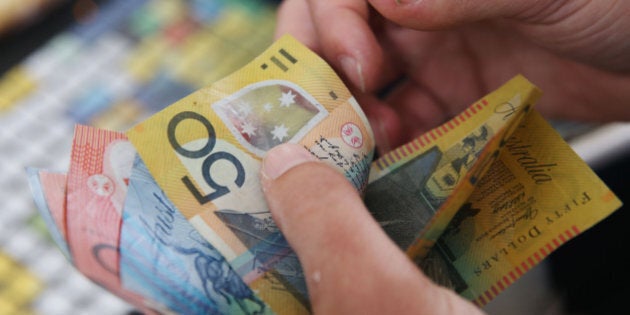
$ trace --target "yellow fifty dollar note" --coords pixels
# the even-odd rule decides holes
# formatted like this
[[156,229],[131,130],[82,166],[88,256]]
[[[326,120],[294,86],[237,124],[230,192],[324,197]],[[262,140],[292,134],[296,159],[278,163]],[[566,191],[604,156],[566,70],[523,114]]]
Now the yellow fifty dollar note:
[[412,257],[423,257],[428,252],[460,208],[473,191],[476,185],[518,124],[527,114],[541,95],[540,91],[522,76],[516,76],[502,87],[473,104],[451,120],[385,155],[373,163],[365,198],[366,205],[391,238]]
[[508,139],[498,158],[491,166],[423,262],[423,269],[439,282],[454,289],[463,296],[472,300],[479,305],[484,305],[557,248],[606,217],[621,206],[621,202],[586,164],[536,111],[532,111]]
[[449,287],[479,305],[484,305],[559,246],[609,215],[622,205],[619,200],[542,117],[532,108],[540,96],[540,91],[522,76],[517,76],[469,107],[452,120],[382,157],[373,164],[365,198],[367,206],[388,234],[436,282]]
[[322,160],[338,168],[361,191],[367,184],[367,176],[374,149],[373,136],[367,120],[353,97],[332,69],[314,53],[288,35],[276,42],[258,57],[240,70],[208,87],[195,92],[132,128],[127,134],[157,182],[169,198],[202,235],[225,256],[237,273],[278,313],[300,313],[309,310],[305,284],[299,263],[273,221],[259,185],[259,169],[265,152],[278,144],[289,142],[301,144]]

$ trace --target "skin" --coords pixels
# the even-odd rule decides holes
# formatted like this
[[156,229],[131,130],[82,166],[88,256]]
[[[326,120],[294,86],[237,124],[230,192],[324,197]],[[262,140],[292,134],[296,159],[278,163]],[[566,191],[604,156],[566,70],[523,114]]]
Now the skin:
[[[317,160],[300,145],[288,144],[271,149],[263,162],[261,177],[264,191],[276,222],[300,259],[304,271],[311,303],[314,314],[483,314],[479,309],[450,290],[436,285],[420,271],[388,237],[366,210],[357,191],[342,174]],[[303,189],[294,189],[297,184]]]
[[[372,123],[379,151],[385,152],[440,124],[520,72],[545,92],[536,108],[548,118],[595,122],[630,121],[630,1],[546,0],[310,0],[285,0],[279,9],[276,35],[291,34],[325,58],[349,84]],[[481,314],[481,310],[451,291],[434,284],[393,244],[367,211],[359,195],[341,174],[315,160],[301,147],[289,144],[273,148],[265,157],[261,171],[261,179],[267,200],[275,220],[303,263],[314,312],[320,314]]]
[[[323,56],[356,90],[355,95],[371,120],[380,152],[387,152],[447,120],[518,73],[522,74],[542,89],[545,95],[536,107],[548,118],[560,118],[581,121],[604,122],[630,119],[630,72],[630,5],[627,1],[547,0],[502,1],[498,0],[408,0],[406,5],[403,0],[332,0],[320,1],[286,0],[279,9],[277,36],[289,33]],[[390,88],[384,97],[379,93],[386,87]]]

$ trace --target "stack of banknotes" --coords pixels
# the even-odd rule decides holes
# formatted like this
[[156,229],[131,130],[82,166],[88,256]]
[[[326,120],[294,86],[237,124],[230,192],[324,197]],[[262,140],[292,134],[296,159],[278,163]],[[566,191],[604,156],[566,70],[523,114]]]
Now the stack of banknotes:
[[148,313],[206,314],[309,314],[309,299],[300,262],[273,221],[260,188],[258,173],[265,152],[283,142],[300,143],[320,160],[338,169],[363,195],[370,212],[388,234],[430,277],[482,307],[554,250],[618,209],[622,203],[533,108],[542,92],[519,74],[444,124],[374,160],[374,138],[368,122],[352,95],[327,63],[290,36],[284,36],[239,71],[188,96],[123,132],[104,130],[82,125],[76,125],[69,169],[65,174],[30,167],[27,172],[36,204],[61,252],[83,275]]

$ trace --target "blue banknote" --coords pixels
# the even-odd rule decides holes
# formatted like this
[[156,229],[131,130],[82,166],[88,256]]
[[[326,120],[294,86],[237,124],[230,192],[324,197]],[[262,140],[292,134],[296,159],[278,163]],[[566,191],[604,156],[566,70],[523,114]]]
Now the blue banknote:
[[[54,242],[66,258],[70,263],[72,260],[67,242],[59,227],[57,225],[52,215],[51,210],[46,199],[46,194],[59,193],[54,191],[45,191],[48,189],[52,189],[52,187],[46,187],[42,182],[40,176],[40,170],[30,167],[26,168],[29,185],[32,192],[34,201],[40,215],[44,221],[51,237]],[[56,200],[61,200],[65,199],[65,194],[62,196],[57,196]],[[64,207],[64,205],[58,205],[56,206]],[[60,174],[58,174],[64,176],[66,175]]]
[[220,253],[204,239],[168,199],[154,180],[140,158],[136,158],[130,179],[128,193],[123,213],[123,221],[120,242],[120,275],[123,286],[156,302],[151,306],[164,311],[182,314],[273,314],[272,310],[248,287]]

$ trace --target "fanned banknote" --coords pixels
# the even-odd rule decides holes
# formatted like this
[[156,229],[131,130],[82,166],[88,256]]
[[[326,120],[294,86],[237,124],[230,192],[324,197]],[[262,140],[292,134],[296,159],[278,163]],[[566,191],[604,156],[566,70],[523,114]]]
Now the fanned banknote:
[[[36,203],[49,223],[59,229],[58,240],[67,240],[71,257],[78,269],[96,282],[148,312],[256,314],[307,314],[310,310],[302,266],[270,216],[257,179],[261,160],[266,151],[282,142],[300,143],[319,159],[339,169],[357,189],[364,192],[366,205],[387,233],[431,278],[482,306],[562,244],[601,220],[620,207],[620,201],[533,108],[542,92],[520,75],[470,106],[455,118],[372,162],[374,144],[371,129],[359,106],[335,73],[322,59],[289,36],[284,36],[244,68],[206,88],[197,91],[123,133],[77,125],[67,183],[67,210],[57,200],[63,192],[64,174],[53,175],[57,184],[42,182],[42,172],[28,171]],[[55,202],[44,200],[49,186],[58,186]],[[58,210],[47,209],[54,203]]]
[[230,263],[277,313],[299,313],[308,311],[307,294],[299,261],[282,236],[272,219],[263,197],[258,178],[261,160],[265,152],[276,145],[287,142],[300,143],[321,159],[343,172],[356,188],[362,190],[367,183],[367,171],[373,155],[374,146],[372,133],[366,118],[353,97],[333,70],[320,58],[289,35],[280,39],[253,61],[233,74],[181,100],[132,128],[127,134],[158,184],[173,203],[197,229]]

